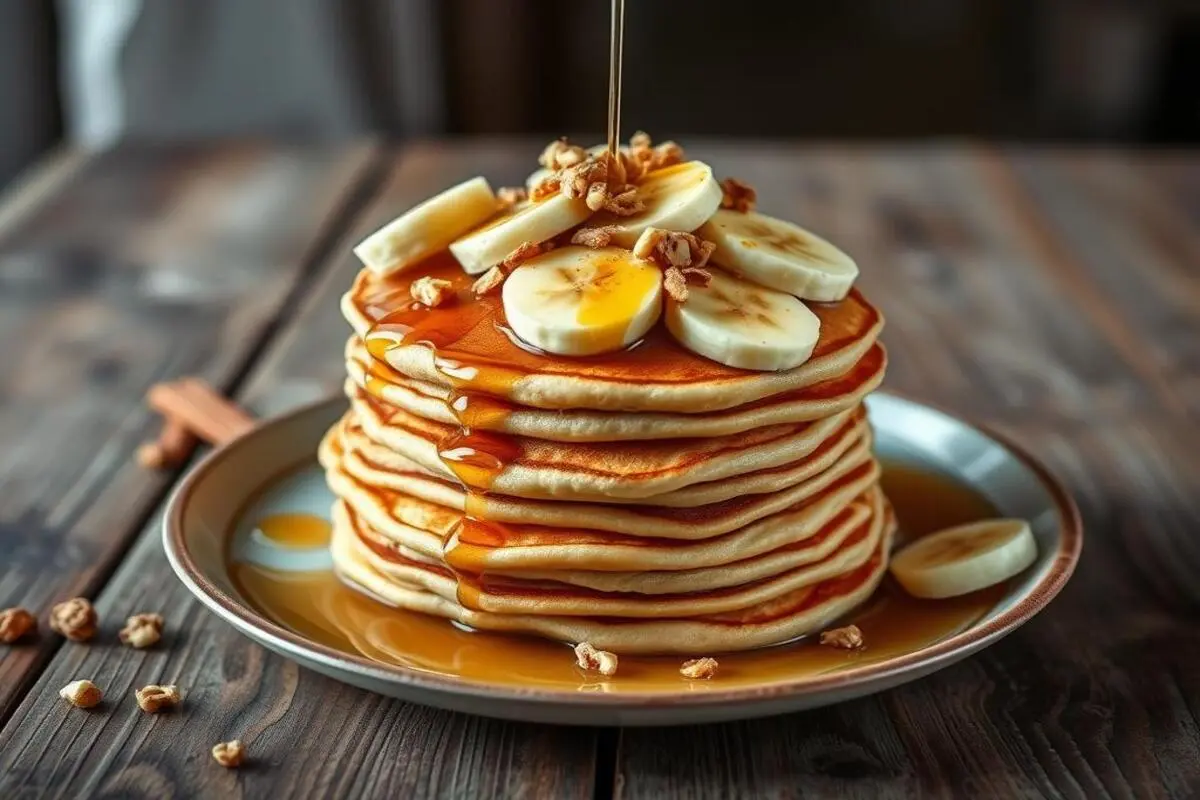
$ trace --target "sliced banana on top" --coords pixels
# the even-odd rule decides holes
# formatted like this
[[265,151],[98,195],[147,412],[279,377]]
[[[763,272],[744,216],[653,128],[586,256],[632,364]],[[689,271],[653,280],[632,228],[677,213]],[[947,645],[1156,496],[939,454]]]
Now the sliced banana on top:
[[469,274],[481,274],[502,261],[524,242],[541,243],[581,223],[592,214],[582,199],[570,199],[558,193],[541,200],[522,202],[492,222],[449,244],[450,251]]
[[484,177],[476,177],[451,188],[418,205],[371,235],[354,248],[354,252],[366,266],[379,275],[386,275],[400,271],[444,249],[454,240],[494,215],[499,207],[498,200]]
[[566,355],[583,356],[618,350],[641,339],[658,320],[661,312],[661,272],[657,266],[637,258],[628,251],[614,247],[598,248],[570,246],[556,249],[525,262],[509,275],[502,289],[502,301],[508,324],[523,341],[548,352]]
[[755,212],[745,213],[720,209],[696,232],[700,237],[716,244],[713,261],[758,283],[810,301],[827,302],[841,300],[848,294],[858,274],[858,266],[848,255],[827,241],[794,224]]
[[725,365],[748,370],[777,371],[798,366],[809,359],[819,338],[821,320],[794,296],[738,279],[723,270],[711,269],[712,279],[707,287],[689,285],[687,302],[679,303],[668,297],[665,315],[666,325],[677,340],[690,350]]
[[648,173],[637,185],[637,198],[645,204],[644,211],[628,216],[620,216],[605,212],[597,215],[593,220],[594,226],[611,226],[614,230],[612,242],[630,249],[644,230],[650,227],[679,232],[691,232],[697,229],[719,209],[723,193],[709,166],[700,161],[688,161]]
[[1019,519],[992,519],[946,529],[920,538],[894,555],[890,567],[892,574],[910,595],[923,598],[944,598],[962,595],[997,584],[1023,571],[1037,559],[1037,546],[1028,523]]

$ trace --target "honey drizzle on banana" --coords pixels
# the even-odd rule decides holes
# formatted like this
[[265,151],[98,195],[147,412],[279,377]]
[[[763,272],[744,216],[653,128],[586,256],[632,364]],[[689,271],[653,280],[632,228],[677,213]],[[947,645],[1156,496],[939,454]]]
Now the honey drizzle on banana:
[[[241,594],[269,618],[316,642],[385,663],[414,667],[443,675],[527,688],[636,691],[721,691],[765,683],[801,680],[912,653],[966,629],[994,607],[1007,590],[1003,584],[963,597],[932,601],[910,598],[889,578],[867,603],[844,621],[861,627],[867,644],[863,651],[849,651],[817,645],[813,638],[748,652],[716,655],[722,668],[718,680],[689,682],[679,676],[680,657],[621,656],[621,669],[612,679],[578,673],[568,647],[550,640],[463,630],[439,618],[390,608],[341,584],[331,573],[281,573],[238,563],[230,569]],[[938,474],[885,463],[882,485],[897,510],[902,540],[909,540],[954,525],[994,517],[996,512],[980,495]],[[459,596],[468,603],[476,599],[478,579],[469,579]]]

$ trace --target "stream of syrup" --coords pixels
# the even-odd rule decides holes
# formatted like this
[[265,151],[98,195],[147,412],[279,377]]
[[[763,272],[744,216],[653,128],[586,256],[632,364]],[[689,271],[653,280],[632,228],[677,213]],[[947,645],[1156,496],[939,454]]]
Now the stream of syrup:
[[[722,667],[717,680],[692,683],[678,676],[679,657],[622,657],[619,673],[610,680],[580,671],[565,645],[537,638],[465,631],[442,619],[387,607],[341,584],[332,573],[285,573],[234,562],[230,571],[242,595],[268,618],[318,643],[384,663],[400,665],[446,676],[518,687],[589,691],[705,691],[801,680],[918,651],[971,626],[998,603],[1007,589],[1002,584],[964,597],[933,601],[910,598],[889,578],[864,606],[846,618],[862,628],[867,644],[862,651],[849,652],[819,645],[810,639],[758,650],[717,656]],[[898,464],[885,464],[882,483],[895,508],[900,525],[900,543],[945,527],[997,516],[992,506],[978,494],[943,475]]]

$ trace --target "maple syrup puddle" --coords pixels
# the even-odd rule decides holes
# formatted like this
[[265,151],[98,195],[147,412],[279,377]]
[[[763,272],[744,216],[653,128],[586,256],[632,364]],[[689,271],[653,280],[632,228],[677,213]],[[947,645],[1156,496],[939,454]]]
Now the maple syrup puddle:
[[277,547],[296,550],[311,549],[328,547],[331,539],[331,525],[328,520],[311,514],[303,513],[277,513],[257,520],[251,535]]
[[[947,600],[921,600],[908,596],[888,577],[868,603],[844,619],[862,628],[867,647],[854,653],[820,645],[812,638],[748,652],[715,655],[721,664],[718,677],[710,681],[687,681],[677,673],[683,656],[622,657],[618,674],[609,679],[579,670],[567,645],[537,638],[463,630],[443,619],[387,607],[343,585],[331,572],[287,573],[234,562],[229,570],[243,597],[268,618],[313,641],[374,660],[445,676],[517,687],[606,692],[707,691],[800,680],[889,659],[923,649],[970,627],[992,609],[1006,593],[1005,584]],[[996,510],[976,492],[940,474],[885,461],[882,484],[898,515],[898,544],[949,526],[995,517]],[[270,526],[276,541],[313,541],[313,533],[282,533],[277,530],[291,516],[303,529],[311,524],[309,514],[273,516]]]

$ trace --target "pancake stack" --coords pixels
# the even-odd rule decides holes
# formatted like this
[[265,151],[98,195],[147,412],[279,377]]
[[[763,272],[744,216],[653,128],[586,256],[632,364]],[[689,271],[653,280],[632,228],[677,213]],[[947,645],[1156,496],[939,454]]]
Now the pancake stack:
[[[341,308],[354,331],[345,348],[349,410],[323,441],[320,456],[335,496],[333,555],[338,575],[351,586],[397,608],[437,615],[473,629],[537,635],[625,654],[714,654],[780,643],[823,630],[870,597],[884,574],[895,519],[881,490],[863,398],[881,382],[887,359],[878,339],[883,318],[855,288],[835,302],[803,302],[814,321],[814,342],[796,365],[769,370],[727,365],[700,353],[667,321],[618,340],[616,349],[577,357],[538,349],[513,330],[507,290],[480,294],[465,260],[427,242],[397,257],[417,208],[391,226],[388,262],[369,256]],[[622,248],[572,246],[580,226],[597,226],[589,213],[541,242],[540,254],[503,270],[562,270],[563,258],[651,263]],[[780,293],[747,279],[718,249],[685,300],[663,298],[664,316],[687,304],[703,312],[706,294],[732,280],[771,297]],[[444,235],[452,241],[504,226],[524,212],[520,206]],[[444,290],[442,303],[416,303],[414,284],[429,279]],[[722,214],[760,214],[707,207],[690,231]],[[628,299],[606,285],[603,303],[617,308]],[[639,213],[654,216],[657,205],[617,220],[636,231]],[[803,231],[809,256],[826,243]],[[629,185],[652,199],[649,178]]]

